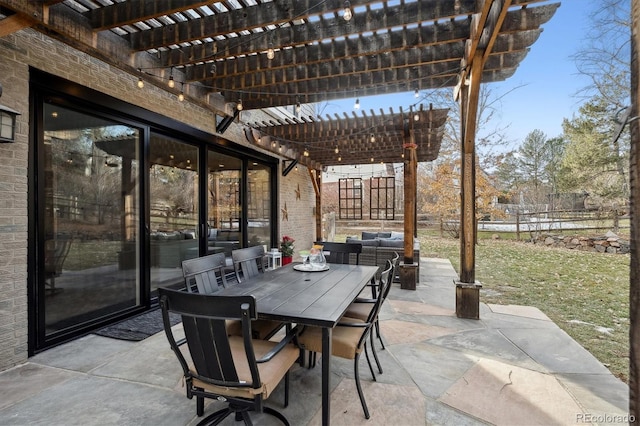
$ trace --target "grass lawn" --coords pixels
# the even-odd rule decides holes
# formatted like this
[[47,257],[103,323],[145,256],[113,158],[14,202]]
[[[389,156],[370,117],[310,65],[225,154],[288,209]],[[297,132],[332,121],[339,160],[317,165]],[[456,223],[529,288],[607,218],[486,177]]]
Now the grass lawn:
[[[597,358],[617,377],[626,382],[628,378],[629,350],[629,255],[596,253],[541,246],[523,242],[487,239],[480,239],[476,251],[476,279],[482,283],[481,302],[496,304],[511,304],[537,307]],[[451,261],[455,269],[459,272],[459,239],[443,238],[424,232],[419,234],[421,245],[421,256],[446,258]]]
[[[613,374],[624,382],[628,382],[629,358],[629,268],[630,258],[628,254],[606,254],[549,247],[516,241],[514,233],[479,232],[476,250],[476,279],[482,283],[481,302],[491,304],[509,304],[537,307],[561,328],[605,365]],[[448,258],[459,273],[460,249],[460,240],[449,237],[440,237],[437,231],[420,230],[418,234],[421,244],[421,257]],[[341,229],[334,241],[345,241],[346,235],[360,235],[360,229]],[[501,239],[492,239],[493,235],[499,235]]]

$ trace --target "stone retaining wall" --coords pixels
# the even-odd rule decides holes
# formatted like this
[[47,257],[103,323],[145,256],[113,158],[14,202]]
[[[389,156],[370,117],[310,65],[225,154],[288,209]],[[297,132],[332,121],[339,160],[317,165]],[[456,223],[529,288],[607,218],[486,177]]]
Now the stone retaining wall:
[[621,238],[612,232],[607,232],[605,235],[589,237],[585,236],[568,236],[564,235],[542,234],[531,241],[536,244],[542,244],[553,247],[561,247],[569,249],[598,252],[602,253],[623,254],[629,253],[629,241]]

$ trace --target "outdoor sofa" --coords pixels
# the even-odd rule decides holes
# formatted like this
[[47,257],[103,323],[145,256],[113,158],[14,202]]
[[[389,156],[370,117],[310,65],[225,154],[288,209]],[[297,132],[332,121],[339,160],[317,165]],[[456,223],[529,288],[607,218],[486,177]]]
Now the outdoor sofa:
[[[360,239],[356,237],[347,237],[346,243],[360,243],[362,246],[362,252],[360,255],[360,265],[374,265],[384,269],[387,260],[391,260],[396,252],[400,255],[400,261],[403,262],[404,252],[404,233],[400,232],[371,232],[363,231]],[[420,255],[420,245],[418,241],[414,239],[413,247],[414,251],[413,256],[413,261],[418,264],[418,283],[419,281]],[[397,274],[394,281],[398,281]]]

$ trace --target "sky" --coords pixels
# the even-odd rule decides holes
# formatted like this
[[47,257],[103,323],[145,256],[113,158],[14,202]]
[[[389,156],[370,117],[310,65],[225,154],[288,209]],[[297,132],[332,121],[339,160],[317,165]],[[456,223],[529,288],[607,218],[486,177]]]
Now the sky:
[[[537,129],[543,131],[549,139],[562,134],[561,124],[564,118],[570,119],[577,113],[580,106],[580,99],[575,95],[590,82],[585,77],[579,75],[575,64],[571,57],[579,51],[582,41],[582,37],[588,27],[588,16],[593,7],[592,0],[562,0],[554,16],[544,25],[542,33],[518,68],[515,74],[504,82],[488,83],[496,96],[507,94],[502,98],[501,115],[494,127],[506,128],[505,133],[513,148],[517,148],[530,132]],[[382,108],[388,112],[390,107],[397,112],[416,103],[416,99],[413,92],[386,96],[360,97],[361,110],[378,112]],[[351,115],[355,99],[347,99],[339,101],[332,101],[324,110],[322,115],[346,112]],[[430,102],[425,99],[425,107]]]

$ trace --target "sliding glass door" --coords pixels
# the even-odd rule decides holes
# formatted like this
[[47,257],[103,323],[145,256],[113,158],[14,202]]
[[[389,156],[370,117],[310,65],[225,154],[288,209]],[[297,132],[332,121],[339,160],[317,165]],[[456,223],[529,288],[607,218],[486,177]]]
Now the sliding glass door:
[[149,146],[149,157],[150,161],[149,178],[150,278],[152,292],[160,286],[174,286],[183,284],[182,267],[182,260],[199,257],[199,247],[198,240],[200,236],[198,183],[198,147],[152,131]]
[[278,161],[233,143],[219,143],[216,137],[52,76],[34,71],[32,85],[33,114],[29,184],[29,352],[33,354],[61,342],[153,308],[157,288],[162,286],[183,287],[182,261],[211,253],[225,253],[230,267],[232,250],[250,245],[273,246],[276,231],[272,225],[277,196],[274,182]]
[[48,338],[123,310],[134,308],[142,303],[139,276],[140,253],[139,222],[139,172],[140,162],[139,145],[140,131],[136,128],[107,118],[95,116],[45,101],[43,108],[43,131],[38,148],[40,159],[40,183],[37,194],[40,204],[40,267],[39,283],[41,308],[38,312],[41,323],[40,337]]
[[232,250],[242,247],[243,238],[242,215],[242,160],[238,157],[232,156],[209,150],[207,156],[208,177],[207,186],[207,225],[208,231],[207,240],[208,254],[222,252],[230,259]]

